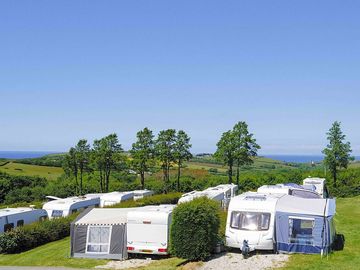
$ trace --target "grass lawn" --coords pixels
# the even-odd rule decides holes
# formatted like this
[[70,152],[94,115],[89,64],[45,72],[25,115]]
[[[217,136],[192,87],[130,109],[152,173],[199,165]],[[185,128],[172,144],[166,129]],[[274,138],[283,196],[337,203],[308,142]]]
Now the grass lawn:
[[50,180],[54,180],[58,178],[63,172],[63,169],[58,167],[53,167],[43,166],[24,164],[9,162],[11,163],[5,164],[7,165],[0,166],[0,171],[13,175],[35,176],[38,176],[46,178]]
[[303,255],[297,254],[291,256],[288,265],[283,269],[334,269],[338,270],[349,269],[360,269],[360,196],[353,198],[338,198],[337,203],[336,226],[338,233],[341,233],[345,235],[345,246],[343,251],[338,251],[330,254],[328,258],[321,259],[320,255]]
[[68,236],[67,238],[47,244],[19,254],[4,255],[0,255],[0,265],[3,266],[59,266],[79,268],[92,268],[97,265],[105,264],[108,261],[104,260],[80,259],[69,258],[70,250],[70,239]]

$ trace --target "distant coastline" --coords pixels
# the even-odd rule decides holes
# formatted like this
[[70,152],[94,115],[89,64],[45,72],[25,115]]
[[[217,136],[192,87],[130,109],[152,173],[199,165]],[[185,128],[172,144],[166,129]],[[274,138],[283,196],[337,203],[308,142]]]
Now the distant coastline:
[[[324,159],[322,155],[292,155],[270,154],[266,155],[259,155],[268,158],[285,162],[304,163],[316,162],[320,162]],[[0,158],[13,159],[36,158],[38,158],[49,154],[53,154],[60,153],[58,150],[58,152],[54,151],[0,151]],[[360,156],[355,156],[355,160],[360,160]]]
[[0,151],[0,158],[13,159],[35,158],[37,158],[50,154],[60,153],[59,152],[51,151]]

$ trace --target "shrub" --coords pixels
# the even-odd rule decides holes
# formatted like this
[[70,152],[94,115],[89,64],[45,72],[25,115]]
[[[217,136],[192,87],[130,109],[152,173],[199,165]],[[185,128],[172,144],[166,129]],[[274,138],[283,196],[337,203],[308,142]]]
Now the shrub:
[[219,240],[219,236],[218,235],[220,223],[219,208],[218,204],[214,201],[204,197],[202,197],[189,202],[183,203],[178,206],[174,209],[170,237],[170,249],[172,254],[179,257],[194,261],[195,260],[203,260],[210,256],[211,252]]
[[68,217],[42,221],[16,228],[8,232],[4,233],[0,236],[0,252],[9,254],[13,253],[17,253],[28,250],[47,243],[61,239],[70,235],[70,224],[74,219],[77,215],[73,215]]
[[181,193],[177,193],[159,194],[155,195],[146,197],[143,198],[135,201],[132,200],[126,201],[110,206],[110,208],[122,208],[139,207],[149,205],[170,204],[177,204],[178,201],[181,196]]

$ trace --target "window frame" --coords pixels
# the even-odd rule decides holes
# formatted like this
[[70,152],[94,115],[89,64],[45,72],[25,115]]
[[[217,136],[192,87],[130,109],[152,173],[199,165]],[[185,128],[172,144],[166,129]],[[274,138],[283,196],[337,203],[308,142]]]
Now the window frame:
[[[64,210],[52,210],[51,215],[51,217],[56,218],[63,217],[64,213]],[[61,215],[54,215],[54,213],[60,213],[61,211]]]
[[[288,219],[289,228],[288,235],[288,243],[293,244],[312,245],[314,244],[314,236],[313,234],[315,226],[315,218],[302,217],[296,216],[289,216]],[[310,242],[308,243],[302,243],[298,241],[302,239],[303,238],[297,237],[292,237],[293,233],[294,225],[293,227],[294,220],[300,220],[300,228],[302,231],[301,224],[302,226],[302,221],[311,221],[312,223],[311,234],[304,234],[309,236],[311,237],[305,238],[304,239]],[[290,220],[292,220],[292,225],[290,228]],[[296,236],[298,235],[297,233]]]
[[[112,226],[110,225],[103,226],[97,225],[89,225],[87,229],[86,241],[85,252],[85,253],[94,254],[110,254],[110,248],[112,232]],[[109,228],[109,238],[107,243],[95,243],[89,242],[89,237],[90,229],[92,228]],[[99,251],[100,252],[94,251],[88,251],[88,247],[89,245],[93,245],[100,246],[108,245],[108,250],[107,252],[103,252]]]
[[[267,212],[262,212],[244,211],[233,211],[231,212],[230,223],[230,228],[238,230],[247,231],[255,231],[253,232],[260,231],[268,231],[270,227],[271,219],[271,213]],[[242,216],[246,214],[252,214],[263,215],[267,215],[269,220],[268,225],[266,229],[262,229],[261,226],[261,220],[258,221],[257,228],[256,230],[253,230],[242,228],[241,221]],[[239,218],[238,227],[236,227],[232,226],[233,222],[234,214],[240,214]]]

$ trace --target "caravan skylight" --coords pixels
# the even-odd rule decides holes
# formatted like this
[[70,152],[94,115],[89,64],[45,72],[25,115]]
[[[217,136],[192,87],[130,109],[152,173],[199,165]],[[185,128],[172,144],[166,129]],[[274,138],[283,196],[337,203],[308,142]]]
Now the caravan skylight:
[[255,195],[253,196],[249,195],[251,196],[246,196],[245,199],[246,200],[262,201],[266,200],[266,196],[262,195],[263,196],[255,196]]

